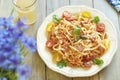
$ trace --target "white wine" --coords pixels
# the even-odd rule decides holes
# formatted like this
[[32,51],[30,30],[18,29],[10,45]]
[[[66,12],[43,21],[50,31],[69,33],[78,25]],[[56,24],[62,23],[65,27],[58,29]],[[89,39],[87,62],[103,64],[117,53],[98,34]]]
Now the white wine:
[[18,7],[16,9],[18,13],[18,16],[21,20],[24,16],[27,20],[25,22],[25,24],[32,24],[36,21],[37,17],[37,9],[36,0],[15,0],[15,5]]

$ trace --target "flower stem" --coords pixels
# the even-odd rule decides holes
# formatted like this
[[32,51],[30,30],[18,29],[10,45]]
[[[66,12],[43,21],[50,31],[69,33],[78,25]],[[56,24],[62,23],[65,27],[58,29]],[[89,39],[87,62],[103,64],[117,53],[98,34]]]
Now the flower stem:
[[14,8],[13,7],[10,13],[10,16],[12,16],[14,12]]

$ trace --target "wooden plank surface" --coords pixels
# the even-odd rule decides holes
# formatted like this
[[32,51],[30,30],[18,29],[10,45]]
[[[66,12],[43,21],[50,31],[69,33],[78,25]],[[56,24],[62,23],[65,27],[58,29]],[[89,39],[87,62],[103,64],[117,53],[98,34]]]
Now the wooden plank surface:
[[55,10],[63,6],[69,5],[69,0],[47,0],[47,5],[46,3],[47,9],[47,16],[49,14]]
[[[67,5],[86,5],[90,7],[93,7],[103,12],[112,22],[115,26],[117,30],[118,36],[118,49],[120,48],[120,35],[120,14],[117,13],[106,1],[107,0],[38,0],[38,17],[37,22],[28,29],[27,32],[30,35],[34,37],[36,37],[37,30],[42,22],[45,18],[48,15],[52,12],[60,7]],[[33,54],[29,54],[26,58],[26,63],[30,65],[32,69],[32,71],[31,76],[27,79],[30,80],[120,80],[120,66],[119,62],[120,58],[120,54],[119,50],[117,50],[117,51],[113,59],[111,64],[103,70],[101,71],[97,74],[91,77],[81,78],[69,78],[62,75],[51,70],[47,67],[46,67],[44,63],[39,56],[38,53]],[[7,5],[0,5],[0,16],[9,16],[10,12],[12,8],[11,5],[13,3],[9,2],[13,0],[0,0],[1,1],[2,1]]]
[[[120,75],[119,77],[120,73],[120,69],[118,68],[120,68],[120,64],[118,64],[120,58],[119,54],[120,56],[120,53],[118,49],[110,65],[100,72],[100,80],[120,80]],[[97,10],[98,9],[104,13],[112,22],[115,26],[117,30],[118,36],[119,34],[119,30],[118,17],[117,12],[104,0],[94,0],[94,6]],[[120,44],[119,40],[118,39],[118,43],[119,45]],[[118,48],[120,48],[120,46],[118,45]]]
[[[43,10],[43,8],[47,11],[45,12],[47,13],[44,13],[44,12],[40,14],[46,14],[47,15],[52,12],[58,8],[63,6],[65,5],[69,5],[70,2],[70,5],[86,5],[91,7],[95,6],[94,7],[100,10],[106,14],[108,18],[110,18],[112,22],[113,22],[116,27],[118,32],[119,32],[118,19],[116,12],[112,9],[110,5],[108,5],[108,3],[104,0],[88,0],[90,1],[86,0],[69,0],[71,1],[67,0],[47,0],[46,4],[45,5],[45,6],[41,9]],[[119,53],[117,50],[115,57],[109,67],[108,67],[102,71],[100,73],[100,76],[99,75],[99,74],[97,74],[94,76],[87,78],[73,78],[73,80],[99,80],[99,77],[101,79],[100,80],[120,80],[119,74],[120,70],[120,68],[119,70],[120,65],[118,64],[117,63],[119,59],[119,57],[117,57]],[[34,72],[32,74],[33,74],[29,80],[34,80],[32,79],[37,80],[72,80],[72,78],[69,78],[62,75],[53,71],[46,67],[46,70],[44,67],[44,65],[42,69],[44,70],[38,69],[39,67],[32,71]],[[36,71],[35,70],[39,72],[38,74],[42,75],[41,74],[45,77],[43,78],[40,77],[42,76],[38,76],[36,77],[38,78],[34,78],[37,76],[35,76],[37,73],[33,71]],[[39,57],[37,57],[39,55],[36,55],[35,59],[36,58],[36,59]],[[41,6],[42,2],[42,0],[40,4]],[[92,2],[94,1],[94,6]],[[113,68],[115,69],[113,72]],[[44,7],[47,6],[46,7],[45,9]],[[110,13],[112,14],[107,14]],[[34,66],[33,68],[35,68]],[[43,71],[43,75],[42,73]],[[111,76],[112,75],[114,76]]]
[[[39,53],[33,53],[35,54],[30,54],[28,55],[26,60],[28,61],[26,63],[30,65],[32,69],[31,76],[27,79],[30,80],[45,80],[45,73],[46,75],[45,70],[45,66],[44,62],[43,62],[38,54]],[[38,8],[38,17],[36,23],[30,26],[31,27],[27,30],[27,34],[28,33],[32,36],[36,38],[36,36],[37,30],[45,18],[46,16],[46,0],[37,0]]]
[[70,0],[70,5],[87,5],[85,6],[93,7],[93,0]]
[[[92,0],[70,0],[71,1],[69,2],[69,0],[56,0],[57,1],[53,0],[55,1],[51,0],[47,0],[46,9],[46,13],[47,15],[52,12],[58,8],[63,6],[65,5],[69,5],[69,4],[70,3],[70,5],[85,5],[92,7],[94,6],[94,7],[104,12],[107,16],[108,17],[111,19],[115,26],[116,26],[117,30],[119,30],[118,22],[118,18],[116,12],[112,9],[110,5],[108,5],[108,4],[105,0],[97,1],[99,0],[94,0],[94,5],[93,5],[92,1],[93,2]],[[113,60],[112,64],[111,65],[101,72],[100,72],[100,76],[99,75],[99,74],[97,74],[94,76],[87,78],[73,78],[73,80],[99,80],[99,77],[100,79],[101,80],[118,80],[120,79],[119,74],[118,72],[116,76],[116,71],[117,73],[120,69],[119,68],[120,66],[117,64],[119,57],[116,57],[119,55],[117,54]],[[46,71],[45,69],[46,72],[45,79],[41,79],[41,77],[35,78],[35,80],[72,80],[72,78],[68,78],[62,75],[60,75],[60,74],[53,71],[46,67]],[[113,69],[114,65],[116,66],[114,71],[113,71],[112,67]],[[108,12],[110,13],[112,14],[108,14]],[[105,6],[102,6],[104,4]],[[110,75],[112,74],[113,76]],[[101,5],[102,7],[100,7]],[[33,77],[35,77],[34,75]],[[31,78],[30,80],[32,80]],[[118,51],[117,52],[118,54]]]
[[[12,6],[12,1],[4,0],[0,0],[0,16],[4,17],[8,17],[9,16],[11,11],[13,7]],[[5,2],[6,2],[6,3],[5,4]]]

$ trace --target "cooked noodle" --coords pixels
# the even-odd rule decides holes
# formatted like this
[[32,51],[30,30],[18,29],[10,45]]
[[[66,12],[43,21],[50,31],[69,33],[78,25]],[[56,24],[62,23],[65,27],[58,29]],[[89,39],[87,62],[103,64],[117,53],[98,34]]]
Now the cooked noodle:
[[[88,67],[89,64],[93,64],[93,61],[92,61],[94,58],[102,56],[108,49],[110,43],[109,42],[110,40],[108,39],[106,30],[102,32],[96,31],[96,25],[97,25],[93,20],[91,16],[91,18],[87,18],[82,16],[81,13],[77,13],[70,15],[75,18],[68,20],[64,17],[62,17],[61,21],[59,23],[55,23],[55,25],[49,33],[48,31],[48,40],[52,40],[54,41],[54,45],[53,45],[52,49],[50,49],[53,54],[52,55],[56,54],[57,53],[61,55],[62,55],[62,59],[66,59],[68,62],[69,66],[82,67]],[[80,34],[79,35],[75,35],[74,32],[74,27],[76,26],[80,28],[81,28]],[[81,36],[86,37],[84,38],[80,38]],[[108,41],[108,44],[106,44],[106,41]]]

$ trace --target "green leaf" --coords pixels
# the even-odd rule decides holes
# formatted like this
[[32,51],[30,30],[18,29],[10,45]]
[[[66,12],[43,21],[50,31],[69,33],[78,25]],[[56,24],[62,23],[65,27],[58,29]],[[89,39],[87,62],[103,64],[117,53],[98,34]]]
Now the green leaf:
[[58,23],[62,20],[56,16],[58,15],[53,15],[53,21]]
[[99,58],[94,58],[96,59],[93,59],[94,64],[101,66],[104,62],[103,60]]
[[84,35],[78,35],[77,37],[76,35],[75,41],[77,41],[81,39],[85,40],[89,38],[88,37]]
[[75,26],[73,32],[75,35],[79,35],[81,31],[81,28],[77,26]]
[[17,80],[18,76],[17,74],[19,74],[15,71],[17,70],[7,70],[3,68],[0,68],[0,77],[6,77],[7,79],[8,80]]
[[93,21],[96,23],[98,23],[100,20],[98,16],[95,16]]
[[67,60],[61,60],[61,61],[57,63],[57,65],[59,68],[63,68],[63,67],[67,66]]

